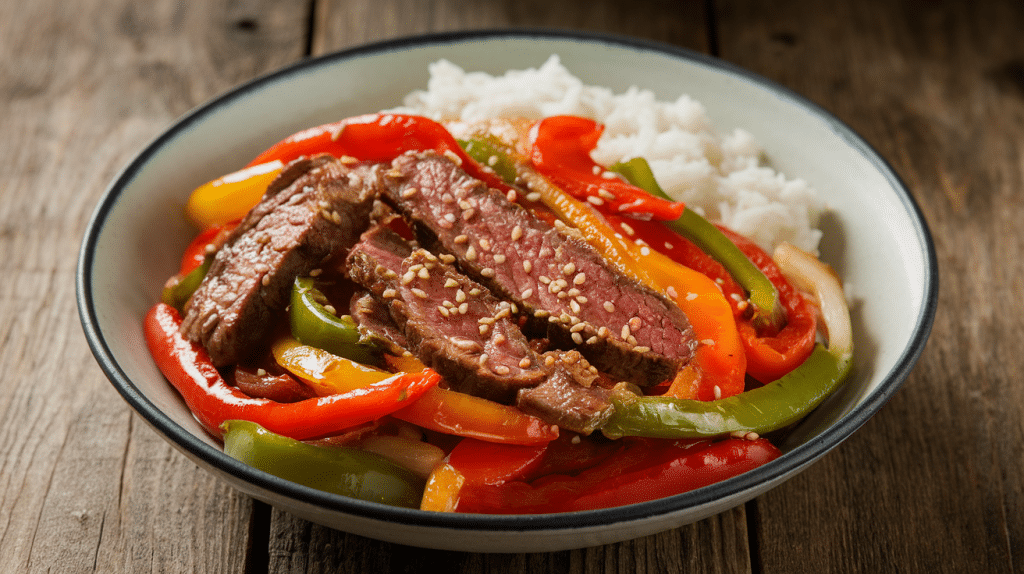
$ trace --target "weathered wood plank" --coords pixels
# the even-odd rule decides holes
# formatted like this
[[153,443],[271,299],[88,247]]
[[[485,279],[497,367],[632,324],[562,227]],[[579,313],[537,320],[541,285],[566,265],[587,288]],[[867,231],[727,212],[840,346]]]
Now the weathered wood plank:
[[897,2],[821,3],[799,0],[765,3],[718,1],[721,57],[750,68],[808,95],[861,132],[904,177],[928,219],[936,240],[940,266],[940,305],[931,340],[918,366],[896,398],[851,439],[810,470],[759,500],[759,550],[765,572],[930,571],[1010,571],[1021,568],[1024,539],[1022,508],[1024,388],[1018,383],[1024,360],[1019,350],[1022,272],[1022,142],[1024,135],[1022,78],[1024,9],[1019,3]]
[[393,0],[384,2],[368,0],[317,0],[312,45],[313,55],[370,42],[408,35],[461,30],[507,28],[559,28],[628,35],[660,41],[707,52],[709,42],[703,4],[698,2],[681,2],[669,0],[649,0],[638,2],[624,2],[617,0],[571,0],[556,2],[540,0],[472,0],[460,1],[438,0]]
[[0,358],[0,520],[0,571],[242,571],[245,559],[252,502],[226,488],[171,449],[136,417],[106,382],[82,337],[74,301],[74,276],[78,244],[94,204],[116,170],[175,117],[229,86],[303,56],[308,12],[285,2],[186,3],[163,1],[143,2],[76,1],[0,4],[0,50],[5,54],[0,71],[0,151],[5,175],[0,180]]
[[429,573],[436,571],[441,564],[446,572],[461,573],[513,574],[534,572],[589,574],[609,572],[662,573],[673,572],[737,573],[750,571],[746,541],[746,516],[742,506],[693,525],[623,543],[563,552],[520,554],[499,553],[484,554],[429,550],[372,540],[319,526],[294,517],[283,511],[273,511],[270,538],[269,572],[279,574],[302,574],[314,572],[360,573],[365,572]]

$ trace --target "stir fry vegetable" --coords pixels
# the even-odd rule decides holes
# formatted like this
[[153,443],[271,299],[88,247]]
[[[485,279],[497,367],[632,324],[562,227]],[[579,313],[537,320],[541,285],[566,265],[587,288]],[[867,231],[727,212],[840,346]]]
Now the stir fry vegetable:
[[[852,363],[853,342],[848,309],[837,275],[813,256],[785,243],[771,257],[752,242],[711,222],[664,194],[645,160],[638,157],[606,168],[590,158],[604,127],[588,119],[561,115],[534,122],[499,122],[454,136],[441,124],[421,116],[373,113],[301,131],[272,146],[244,168],[195,189],[186,212],[203,229],[183,257],[181,268],[144,319],[144,334],[154,361],[208,432],[224,441],[225,453],[263,471],[318,489],[374,502],[440,512],[547,513],[606,508],[674,495],[736,476],[783,455],[761,435],[786,428],[807,415],[844,382]],[[293,277],[271,343],[252,363],[215,368],[206,349],[183,334],[181,313],[209,272],[213,253],[234,226],[260,200],[269,183],[295,159],[322,154],[385,165],[404,153],[430,151],[450,158],[467,174],[594,248],[614,270],[680,308],[688,320],[695,340],[692,356],[670,380],[656,381],[646,390],[612,380],[591,366],[587,380],[612,409],[599,431],[585,437],[517,407],[462,392],[394,341],[368,336],[354,317],[337,311],[350,297],[337,259],[325,260],[317,272]],[[405,272],[402,285],[431,274],[422,264]],[[462,298],[436,305],[442,315],[458,314]],[[412,236],[402,220],[378,214],[382,222]],[[531,319],[521,315],[513,324],[529,333]],[[481,335],[497,319],[483,317]],[[535,364],[531,354],[519,366]],[[255,395],[289,399],[284,403]]]

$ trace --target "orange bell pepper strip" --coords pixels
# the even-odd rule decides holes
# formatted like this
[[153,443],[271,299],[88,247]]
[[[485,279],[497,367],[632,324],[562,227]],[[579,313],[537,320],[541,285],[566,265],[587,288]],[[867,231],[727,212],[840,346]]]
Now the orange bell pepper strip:
[[291,403],[279,403],[266,399],[253,398],[226,383],[202,346],[184,338],[180,331],[181,317],[177,310],[165,303],[158,303],[147,312],[143,324],[144,338],[158,368],[176,389],[200,424],[213,436],[221,438],[221,424],[228,420],[246,420],[254,422],[275,433],[299,440],[305,440],[337,434],[351,427],[378,419],[414,402],[423,394],[437,385],[442,377],[430,370],[413,374],[407,373],[399,374],[351,391],[326,397],[313,398]]

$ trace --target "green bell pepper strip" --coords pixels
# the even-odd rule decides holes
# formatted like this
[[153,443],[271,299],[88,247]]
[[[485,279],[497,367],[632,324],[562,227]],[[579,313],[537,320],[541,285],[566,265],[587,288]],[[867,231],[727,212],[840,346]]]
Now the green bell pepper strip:
[[322,302],[327,300],[316,286],[313,277],[297,277],[294,282],[290,300],[289,321],[293,337],[303,344],[322,349],[332,354],[347,358],[360,363],[378,366],[382,365],[382,349],[374,342],[361,336],[356,322],[349,317],[338,317],[328,311]]
[[406,469],[377,454],[351,448],[315,446],[273,433],[256,423],[242,420],[227,420],[222,425],[225,453],[248,465],[281,478],[319,490],[368,501],[402,507],[419,508],[426,481]]
[[483,139],[474,138],[472,139],[458,139],[457,142],[466,154],[482,166],[486,166],[493,170],[505,183],[511,184],[515,181],[517,172],[515,164],[504,150],[494,143]]
[[202,264],[196,267],[180,278],[173,279],[164,287],[161,297],[161,301],[180,311],[194,292],[202,282],[211,265],[213,260],[213,256],[207,255]]
[[852,361],[850,354],[834,355],[819,343],[808,358],[798,367],[775,382],[723,399],[712,401],[685,400],[659,397],[641,397],[627,392],[615,392],[611,398],[616,410],[602,431],[607,437],[638,436],[657,438],[698,438],[750,432],[762,434],[783,428],[803,418],[842,384],[849,373]]
[[[747,258],[718,228],[688,207],[678,219],[662,222],[669,228],[691,241],[724,266],[737,283],[747,291],[750,303],[755,307],[754,325],[759,326],[767,325],[774,329],[780,328],[785,322],[785,312],[775,287],[762,271]],[[609,170],[621,174],[631,183],[656,196],[672,201],[657,182],[646,160],[639,157],[610,166]]]

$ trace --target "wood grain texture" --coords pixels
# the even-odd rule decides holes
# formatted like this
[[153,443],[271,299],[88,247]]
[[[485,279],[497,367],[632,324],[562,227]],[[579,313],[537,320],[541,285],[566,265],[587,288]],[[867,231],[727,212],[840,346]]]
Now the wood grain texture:
[[[4,174],[0,181],[0,379],[0,572],[178,571],[237,572],[245,568],[251,502],[222,485],[178,454],[139,421],[106,381],[90,355],[75,309],[74,276],[78,246],[94,204],[115,172],[150,139],[186,110],[252,75],[300,58],[305,50],[307,11],[295,11],[289,3],[239,2],[230,3],[72,1],[0,4],[0,160]],[[256,25],[238,25],[247,18]]]
[[[949,0],[775,1],[569,0],[565,2],[461,0],[205,0],[201,1],[45,0],[0,4],[0,389],[0,572],[417,572],[438,569],[464,573],[749,572],[1020,572],[1024,568],[1024,369],[1022,308],[1024,216],[1024,5],[1010,0],[971,4]],[[856,434],[810,469],[753,502],[690,526],[620,544],[545,554],[471,554],[422,550],[371,540],[321,527],[253,502],[202,471],[160,439],[112,390],[92,358],[81,332],[74,303],[74,276],[78,246],[92,209],[109,180],[130,157],[184,111],[239,83],[305,56],[409,34],[498,27],[551,27],[635,35],[719,55],[801,92],[851,125],[888,159],[908,184],[932,228],[940,264],[940,303],[931,341],[902,391]]]
[[940,268],[940,302],[931,339],[916,369],[896,397],[860,431],[818,465],[759,500],[761,555],[765,571],[847,572],[852,571],[1004,572],[1024,569],[1022,505],[1024,389],[1020,382],[1024,359],[1020,352],[1022,264],[1022,150],[1024,107],[1022,78],[1024,7],[1018,3],[894,2],[821,3],[806,1],[758,3],[722,1],[718,16],[722,57],[770,77],[812,98],[850,124],[894,164],[923,210],[935,238]]

